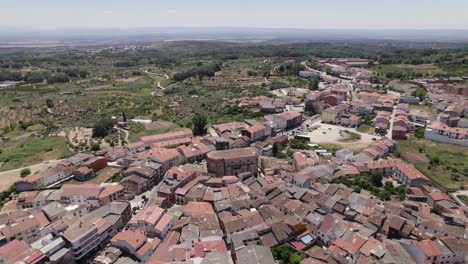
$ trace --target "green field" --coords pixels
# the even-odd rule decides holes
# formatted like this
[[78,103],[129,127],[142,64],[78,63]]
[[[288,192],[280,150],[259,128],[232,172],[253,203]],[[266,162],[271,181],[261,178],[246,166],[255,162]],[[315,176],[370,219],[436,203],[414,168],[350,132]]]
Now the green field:
[[457,190],[461,188],[468,188],[468,153],[466,148],[461,146],[434,142],[423,139],[413,140],[403,141],[398,141],[399,151],[401,154],[402,158],[413,164],[422,172],[440,186],[446,189]]
[[0,171],[10,170],[27,166],[48,160],[70,156],[73,153],[67,148],[65,140],[63,137],[53,137],[55,136],[43,138],[37,137],[29,137],[26,139],[14,142],[1,149],[0,156],[0,161],[2,164]]
[[357,133],[351,131],[345,130],[343,131],[345,138],[340,140],[342,142],[351,142],[362,139],[361,138],[361,135]]
[[437,66],[433,64],[422,64],[418,65],[406,64],[389,64],[385,65],[379,65],[372,68],[372,69],[385,76],[388,73],[400,73],[404,75],[412,75],[433,76],[439,74],[446,74],[447,72]]
[[160,134],[176,130],[180,128],[179,126],[175,124],[171,126],[166,128],[158,129],[143,129],[130,129],[128,141],[130,142],[128,143],[133,143],[139,141],[141,136],[145,136],[157,134]]
[[362,133],[367,133],[371,132],[372,133],[374,132],[374,128],[371,126],[365,124],[361,124],[363,125],[360,125],[358,129],[356,130]]
[[465,205],[468,205],[468,196],[464,195],[461,195],[457,196]]

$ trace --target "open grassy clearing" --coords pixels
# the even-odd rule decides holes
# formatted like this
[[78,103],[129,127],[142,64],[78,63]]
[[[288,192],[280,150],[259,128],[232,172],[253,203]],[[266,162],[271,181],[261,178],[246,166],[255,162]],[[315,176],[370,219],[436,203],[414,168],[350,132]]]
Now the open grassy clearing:
[[131,143],[136,142],[140,140],[140,137],[149,135],[158,134],[164,133],[176,130],[180,128],[181,127],[176,124],[172,123],[166,123],[166,125],[159,128],[154,128],[146,129],[144,125],[140,124],[136,124],[131,126],[129,133],[129,139],[128,137],[129,143]]
[[431,120],[436,118],[437,116],[437,110],[431,105],[410,105],[410,111],[420,111],[425,112],[429,114],[429,119]]
[[464,189],[468,188],[468,153],[465,147],[455,145],[439,143],[423,139],[417,139],[419,140],[398,141],[399,149],[402,158],[415,165],[422,172],[444,188],[452,190],[458,190],[463,186]]
[[375,129],[371,126],[369,125],[363,124],[358,127],[360,128],[357,128],[357,131],[363,133],[373,133]]
[[[21,178],[20,174],[22,169],[16,169],[12,170],[4,171],[0,172],[0,191],[4,191],[10,188],[15,182]],[[29,166],[26,168],[29,168],[32,174],[42,171],[43,171],[55,165],[60,161],[56,160],[51,160],[49,161],[40,163]]]
[[350,142],[357,141],[361,139],[361,135],[357,133],[347,130],[343,130],[342,134],[344,137],[345,138],[338,140],[341,142]]
[[380,73],[386,74],[392,72],[392,73],[399,72],[406,74],[408,73],[411,74],[421,74],[427,76],[432,76],[438,74],[446,74],[446,71],[436,65],[432,64],[421,64],[417,65],[407,64],[388,64],[386,65],[378,65],[373,67],[372,69]]
[[0,171],[10,170],[27,166],[38,163],[43,161],[66,157],[71,155],[73,153],[67,148],[64,137],[48,137],[44,138],[36,137],[28,137],[28,138],[14,142],[10,142],[4,147],[2,147],[0,155],[0,162],[2,162],[2,166],[0,167]]

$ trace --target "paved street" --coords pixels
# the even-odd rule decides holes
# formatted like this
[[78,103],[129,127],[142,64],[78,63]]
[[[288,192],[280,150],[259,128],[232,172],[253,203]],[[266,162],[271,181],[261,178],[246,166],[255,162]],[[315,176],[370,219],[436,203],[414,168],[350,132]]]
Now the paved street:
[[132,208],[136,207],[139,208],[141,207],[143,199],[143,196],[146,196],[148,199],[150,195],[150,191],[146,191],[148,192],[145,192],[140,195],[135,196],[135,198],[129,201],[131,204]]

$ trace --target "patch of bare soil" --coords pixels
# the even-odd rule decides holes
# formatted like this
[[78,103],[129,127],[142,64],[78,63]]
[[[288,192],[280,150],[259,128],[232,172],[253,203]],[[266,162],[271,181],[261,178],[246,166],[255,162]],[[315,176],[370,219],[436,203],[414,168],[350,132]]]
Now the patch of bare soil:
[[148,124],[145,124],[145,128],[148,129],[156,130],[157,129],[166,129],[171,127],[175,125],[174,123],[167,121],[155,121]]

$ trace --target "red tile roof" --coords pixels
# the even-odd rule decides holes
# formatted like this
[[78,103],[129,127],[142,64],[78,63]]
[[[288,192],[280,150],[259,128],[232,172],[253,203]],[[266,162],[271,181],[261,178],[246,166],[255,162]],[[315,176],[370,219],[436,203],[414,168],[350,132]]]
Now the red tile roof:
[[141,141],[145,142],[146,143],[152,143],[164,141],[178,138],[191,137],[193,136],[192,131],[191,129],[187,128],[180,130],[161,134],[146,136],[141,137]]
[[207,252],[227,252],[227,248],[225,244],[224,240],[214,240],[212,241],[206,241],[196,242],[195,241],[192,255],[195,257],[204,257]]
[[422,250],[427,257],[435,257],[440,256],[441,253],[439,249],[435,243],[433,241],[429,240],[423,240],[416,243],[418,247]]
[[367,240],[359,235],[355,233],[353,233],[345,240],[340,238],[335,241],[334,244],[339,247],[351,254],[355,255],[358,251],[364,244]]
[[116,243],[120,241],[124,241],[128,243],[132,248],[135,252],[139,248],[146,242],[147,238],[142,230],[126,230],[116,234],[111,240],[111,243]]
[[162,217],[160,219],[155,227],[155,230],[159,232],[163,232],[163,231],[173,220],[173,216],[169,214],[165,213],[164,213]]
[[184,207],[183,211],[184,215],[188,216],[204,214],[205,213],[210,213],[214,214],[214,212],[213,208],[211,204],[206,202],[197,202],[191,201]]
[[61,196],[83,196],[94,197],[98,197],[100,191],[100,187],[98,184],[92,183],[86,183],[84,184],[64,184],[61,189]]

